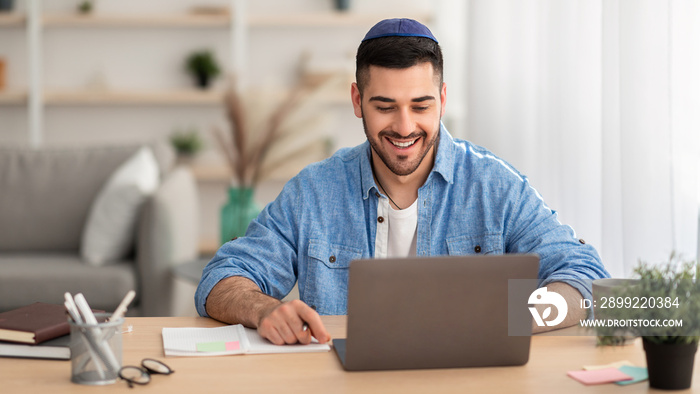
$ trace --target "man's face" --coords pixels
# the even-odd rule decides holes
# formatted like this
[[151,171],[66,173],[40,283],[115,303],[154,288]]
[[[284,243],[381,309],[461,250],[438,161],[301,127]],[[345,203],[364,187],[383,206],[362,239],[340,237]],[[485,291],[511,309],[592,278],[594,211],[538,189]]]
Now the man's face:
[[434,75],[432,64],[427,61],[406,69],[392,69],[374,66],[370,66],[368,79],[361,99],[357,85],[353,83],[352,94],[353,104],[356,116],[361,117],[367,138],[376,154],[390,171],[399,176],[405,176],[413,173],[419,168],[432,167],[434,156],[433,148],[439,134],[440,120],[444,113],[446,96],[445,83],[440,86]]

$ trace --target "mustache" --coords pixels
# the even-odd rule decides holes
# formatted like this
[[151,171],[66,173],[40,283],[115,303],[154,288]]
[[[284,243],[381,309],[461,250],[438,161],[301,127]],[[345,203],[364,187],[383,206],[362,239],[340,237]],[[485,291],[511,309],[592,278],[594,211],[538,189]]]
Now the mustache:
[[388,130],[383,131],[379,132],[378,137],[385,137],[393,139],[401,140],[416,139],[421,137],[427,138],[427,133],[424,131],[416,131],[406,136],[401,135],[397,132]]

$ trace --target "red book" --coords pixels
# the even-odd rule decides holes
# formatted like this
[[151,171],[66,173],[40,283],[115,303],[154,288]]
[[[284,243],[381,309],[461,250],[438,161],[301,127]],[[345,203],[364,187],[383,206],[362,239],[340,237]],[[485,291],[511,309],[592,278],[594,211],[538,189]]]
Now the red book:
[[38,302],[30,305],[6,312],[0,313],[0,340],[4,341],[34,344],[38,344],[48,340],[68,334],[70,330],[65,307],[64,305],[52,304]]

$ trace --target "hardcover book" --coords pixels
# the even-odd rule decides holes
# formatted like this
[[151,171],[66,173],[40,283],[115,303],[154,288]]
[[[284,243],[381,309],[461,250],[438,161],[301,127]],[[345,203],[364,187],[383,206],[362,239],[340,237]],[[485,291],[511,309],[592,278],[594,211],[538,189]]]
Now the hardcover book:
[[66,360],[70,360],[70,335],[64,335],[41,343],[37,345],[33,345],[5,342],[0,342],[0,357],[35,358],[45,359]]
[[64,305],[58,304],[50,304],[38,302],[30,305],[6,312],[0,313],[0,340],[4,341],[31,344],[38,344],[57,337],[63,336],[68,334],[70,330],[66,312]]

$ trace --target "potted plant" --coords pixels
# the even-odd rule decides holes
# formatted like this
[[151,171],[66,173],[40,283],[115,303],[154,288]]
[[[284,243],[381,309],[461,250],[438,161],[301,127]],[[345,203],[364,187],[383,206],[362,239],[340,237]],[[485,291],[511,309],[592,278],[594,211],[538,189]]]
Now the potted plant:
[[14,4],[14,0],[0,0],[0,12],[8,12],[13,10]]
[[186,58],[186,69],[195,79],[197,86],[204,89],[209,87],[211,80],[220,74],[220,68],[216,59],[210,50],[201,50],[193,53]]
[[80,2],[77,7],[78,12],[85,15],[90,14],[93,10],[93,1],[91,0],[86,0]]
[[177,131],[170,136],[170,141],[177,153],[179,159],[184,159],[184,161],[189,161],[195,154],[201,150],[203,146],[203,142],[198,132],[193,129],[183,131]]
[[692,381],[693,365],[700,337],[700,282],[695,280],[697,267],[695,262],[683,261],[676,254],[671,254],[669,261],[658,265],[651,265],[641,262],[634,272],[640,278],[636,282],[615,289],[612,296],[601,300],[601,305],[596,305],[596,310],[603,308],[607,310],[604,319],[618,321],[618,327],[596,327],[600,345],[615,345],[623,343],[630,335],[642,337],[643,345],[646,355],[650,387],[670,390],[690,388]]

